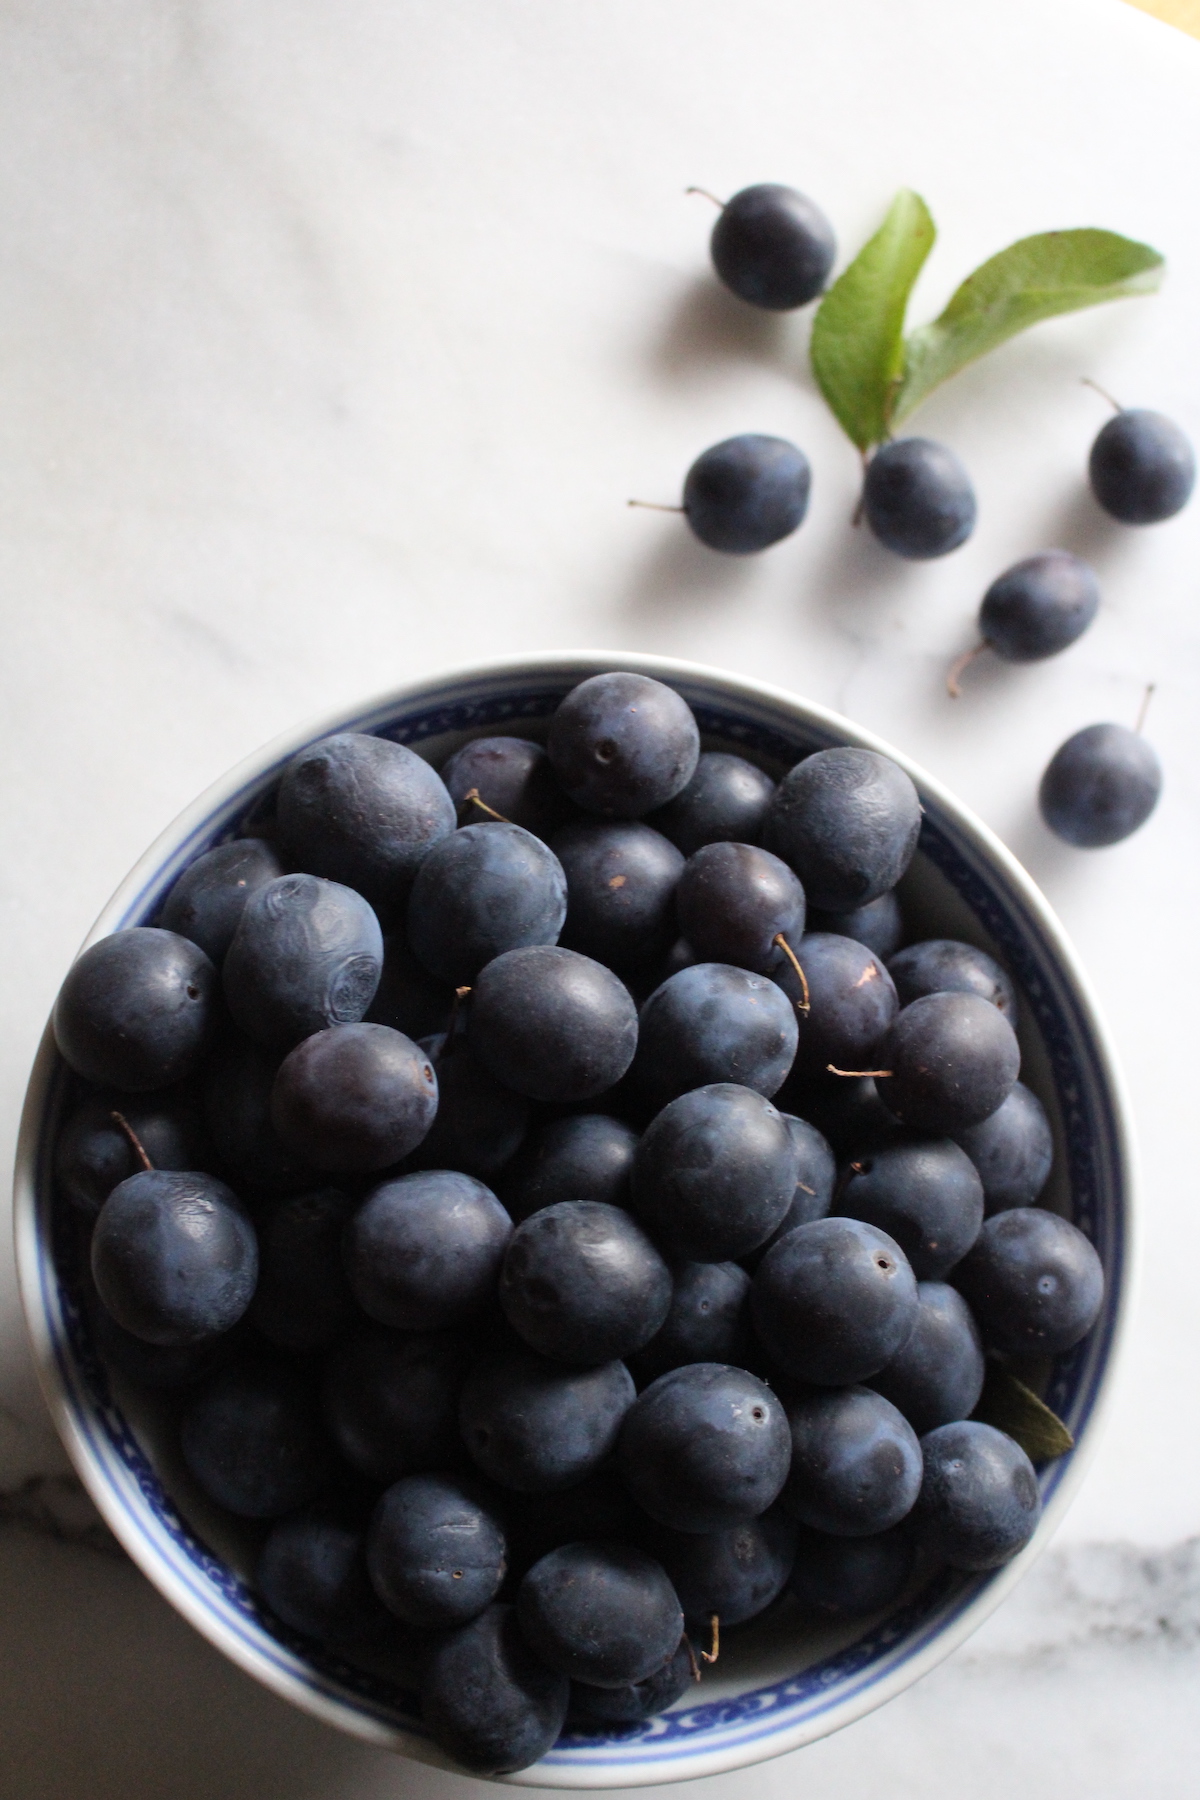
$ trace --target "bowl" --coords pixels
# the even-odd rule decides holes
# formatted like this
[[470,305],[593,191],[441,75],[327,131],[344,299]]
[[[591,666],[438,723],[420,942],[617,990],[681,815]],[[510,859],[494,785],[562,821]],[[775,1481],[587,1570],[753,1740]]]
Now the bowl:
[[[702,1689],[643,1726],[564,1737],[541,1762],[505,1780],[554,1788],[635,1786],[714,1775],[789,1751],[850,1723],[904,1690],[963,1642],[1009,1592],[1052,1536],[1093,1452],[1115,1365],[1128,1294],[1131,1250],[1131,1157],[1126,1104],[1103,1026],[1070,944],[1041,894],[1000,842],[941,786],[898,752],[837,715],[770,686],[665,658],[583,653],[499,662],[412,684],[273,743],[218,781],[166,830],[128,876],[94,925],[88,943],[123,927],[151,922],[175,879],[199,853],[238,831],[298,749],[337,730],[368,731],[411,745],[437,765],[468,738],[496,732],[541,736],[560,697],[583,678],[606,669],[630,668],[668,682],[687,698],[698,719],[705,747],[737,751],[777,776],[809,752],[841,743],[871,748],[894,758],[914,778],[924,809],[919,851],[901,889],[907,918],[918,934],[964,937],[1001,958],[1019,984],[1023,1077],[1047,1106],[1056,1138],[1055,1172],[1044,1201],[1080,1225],[1099,1251],[1107,1277],[1105,1308],[1088,1338],[1049,1369],[1046,1398],[1074,1433],[1076,1449],[1038,1472],[1045,1511],[1031,1543],[1010,1565],[989,1575],[934,1573],[885,1617],[813,1630],[782,1612],[734,1634]],[[63,1442],[99,1511],[135,1562],[179,1612],[235,1663],[280,1695],[331,1725],[426,1762],[453,1767],[423,1731],[414,1697],[384,1673],[358,1670],[280,1625],[248,1584],[255,1537],[207,1503],[183,1470],[162,1405],[120,1386],[97,1356],[84,1306],[79,1222],[53,1192],[52,1148],[68,1076],[47,1027],[31,1077],[22,1120],[15,1180],[15,1226],[22,1295],[40,1379]]]

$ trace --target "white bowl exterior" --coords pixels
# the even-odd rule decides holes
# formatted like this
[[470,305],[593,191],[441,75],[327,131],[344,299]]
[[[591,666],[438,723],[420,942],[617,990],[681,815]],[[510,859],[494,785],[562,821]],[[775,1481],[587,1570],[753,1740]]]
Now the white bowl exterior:
[[[1087,1083],[1056,1081],[1060,1105],[1084,1124],[1097,1174],[1074,1190],[1075,1215],[1103,1242],[1109,1288],[1102,1321],[1050,1394],[1074,1377],[1075,1452],[1041,1473],[1044,1515],[1032,1541],[1015,1561],[995,1574],[951,1582],[941,1603],[924,1607],[916,1629],[889,1618],[843,1651],[793,1678],[722,1701],[676,1708],[627,1737],[562,1743],[537,1764],[505,1779],[520,1785],[560,1787],[638,1786],[717,1774],[792,1750],[858,1719],[926,1674],[983,1622],[1044,1548],[1076,1490],[1096,1444],[1126,1319],[1131,1278],[1133,1157],[1123,1085],[1086,977],[1047,902],[1005,847],[934,780],[897,751],[846,719],[765,684],[667,658],[574,652],[492,663],[394,690],[350,715],[339,713],[277,740],[214,783],[149,848],[100,914],[85,943],[151,915],[181,870],[264,790],[298,749],[337,730],[373,730],[411,712],[441,708],[459,730],[477,702],[493,729],[521,730],[521,690],[565,688],[603,669],[628,668],[668,681],[700,709],[724,709],[746,720],[746,731],[857,745],[890,756],[913,777],[927,810],[927,828],[975,878],[974,903],[986,928],[1002,923],[1033,948],[1017,979],[1033,1003],[1058,1007],[1067,1034],[1066,1065],[1084,1060]],[[42,1388],[68,1452],[102,1515],[129,1554],[182,1615],[246,1672],[326,1722],[440,1767],[454,1767],[417,1726],[401,1724],[381,1685],[329,1664],[323,1672],[246,1613],[248,1591],[162,1498],[153,1472],[117,1406],[97,1404],[71,1349],[48,1233],[47,1117],[57,1056],[48,1026],[32,1073],[22,1120],[15,1174],[15,1234],[22,1296]],[[509,694],[515,701],[505,723],[495,720],[496,702]],[[1029,993],[1048,980],[1054,994]]]

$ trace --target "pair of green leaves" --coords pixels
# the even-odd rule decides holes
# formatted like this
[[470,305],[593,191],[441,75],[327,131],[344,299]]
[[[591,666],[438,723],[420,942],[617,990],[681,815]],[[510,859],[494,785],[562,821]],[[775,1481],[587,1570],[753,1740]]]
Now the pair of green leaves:
[[922,197],[904,189],[895,198],[883,225],[824,297],[815,318],[811,344],[812,368],[824,397],[853,443],[864,452],[885,439],[940,383],[971,362],[1038,321],[1112,300],[1154,291],[1162,278],[1163,257],[1151,247],[1103,230],[1089,228],[1045,233],[1021,239],[980,266],[961,284],[938,319],[904,338],[905,315],[911,290],[934,242],[937,230]]

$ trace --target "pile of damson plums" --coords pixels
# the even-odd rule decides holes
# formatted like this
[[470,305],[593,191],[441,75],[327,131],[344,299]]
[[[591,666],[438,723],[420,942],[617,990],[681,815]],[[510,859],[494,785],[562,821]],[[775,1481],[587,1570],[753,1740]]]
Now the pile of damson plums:
[[1011,1436],[974,1420],[986,1357],[1055,1357],[1086,1335],[1102,1303],[1101,1263],[1081,1231],[1036,1203],[1053,1155],[1044,1109],[1020,1081],[1012,983],[990,956],[948,939],[908,945],[894,891],[916,848],[921,812],[912,781],[887,757],[852,747],[816,752],[776,783],[736,755],[701,752],[695,717],[674,689],[636,673],[585,679],[557,707],[545,748],[511,735],[469,741],[440,771],[386,737],[338,734],[296,755],[252,835],[209,849],[177,880],[154,927],[127,928],[91,946],[68,973],[54,1012],[55,1039],[79,1081],[55,1149],[58,1189],[90,1226],[95,1336],[109,1365],[128,1381],[177,1395],[181,1455],[205,1495],[263,1532],[254,1582],[277,1628],[402,1673],[436,1741],[470,1771],[507,1772],[536,1760],[572,1717],[598,1732],[640,1721],[678,1700],[722,1633],[781,1603],[834,1619],[880,1612],[934,1564],[983,1571],[1009,1560],[1034,1532],[1041,1502],[1032,1463]]

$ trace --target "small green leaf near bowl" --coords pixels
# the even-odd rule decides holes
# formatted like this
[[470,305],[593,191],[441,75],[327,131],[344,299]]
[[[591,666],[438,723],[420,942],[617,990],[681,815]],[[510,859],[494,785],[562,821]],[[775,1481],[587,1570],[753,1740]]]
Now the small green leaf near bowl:
[[906,341],[904,372],[891,412],[891,423],[900,423],[940,383],[1008,339],[1041,320],[1113,300],[1153,292],[1161,282],[1165,259],[1151,247],[1105,230],[1087,228],[1042,233],[1019,240],[980,266],[961,284],[938,319],[914,332]]
[[989,1364],[981,1398],[972,1416],[976,1420],[993,1426],[1009,1435],[1022,1447],[1033,1462],[1047,1461],[1058,1457],[1074,1447],[1073,1436],[1061,1419],[1027,1386],[998,1365]]
[[814,320],[810,353],[814,375],[827,402],[854,445],[864,451],[887,435],[891,395],[904,372],[904,323],[909,294],[935,240],[935,225],[922,198],[910,190],[901,190],[893,201],[883,224],[824,296]]

